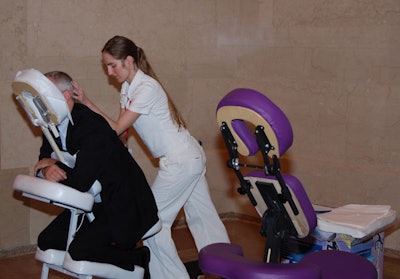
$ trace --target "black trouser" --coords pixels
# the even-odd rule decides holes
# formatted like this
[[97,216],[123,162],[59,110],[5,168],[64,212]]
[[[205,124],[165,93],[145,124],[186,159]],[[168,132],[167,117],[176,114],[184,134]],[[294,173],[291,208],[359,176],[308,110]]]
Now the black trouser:
[[[108,263],[129,270],[134,270],[134,265],[144,266],[146,257],[142,249],[135,249],[137,243],[132,243],[131,247],[120,247],[117,243],[113,243],[111,227],[107,219],[102,206],[97,205],[94,211],[95,219],[91,224],[85,217],[81,227],[75,235],[73,240],[70,245],[68,250],[71,256],[75,260],[84,260],[93,262]],[[40,234],[38,238],[38,247],[42,250],[52,249],[65,250],[68,236],[70,217],[70,211],[66,210],[55,218]],[[81,224],[79,219],[78,226]]]

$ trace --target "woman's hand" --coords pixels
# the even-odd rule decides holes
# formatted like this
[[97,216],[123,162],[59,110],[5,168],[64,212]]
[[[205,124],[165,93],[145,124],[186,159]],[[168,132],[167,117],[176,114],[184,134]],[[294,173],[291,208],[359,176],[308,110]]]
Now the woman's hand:
[[76,100],[85,105],[87,105],[87,104],[89,100],[86,96],[83,89],[78,82],[74,81],[72,81],[73,89],[73,96],[74,100]]

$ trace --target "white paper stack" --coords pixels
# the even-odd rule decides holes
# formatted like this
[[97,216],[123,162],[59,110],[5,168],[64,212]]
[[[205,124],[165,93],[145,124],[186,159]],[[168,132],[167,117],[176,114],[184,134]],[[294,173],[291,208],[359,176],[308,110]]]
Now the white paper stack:
[[389,205],[371,205],[349,204],[344,206],[333,209],[329,212],[316,215],[318,218],[318,229],[323,231],[330,232],[347,234],[352,236],[355,238],[362,238],[375,232],[381,231],[396,220],[396,211],[392,210]]

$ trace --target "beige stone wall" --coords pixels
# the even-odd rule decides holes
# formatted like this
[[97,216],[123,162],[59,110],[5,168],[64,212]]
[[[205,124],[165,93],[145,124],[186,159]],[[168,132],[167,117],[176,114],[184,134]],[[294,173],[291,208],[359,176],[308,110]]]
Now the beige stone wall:
[[[44,71],[59,69],[68,72],[85,87],[87,94],[96,99],[99,106],[113,117],[118,114],[118,88],[110,83],[101,66],[100,51],[106,40],[117,34],[128,36],[144,49],[154,68],[185,117],[192,134],[202,140],[208,157],[208,178],[213,199],[220,213],[234,212],[256,215],[246,198],[236,194],[237,180],[225,166],[227,155],[215,119],[215,105],[229,91],[238,87],[249,87],[265,93],[286,112],[293,126],[295,137],[294,145],[284,157],[285,168],[301,180],[314,203],[332,206],[339,206],[347,203],[390,204],[400,213],[400,146],[398,142],[400,131],[400,2],[396,0],[389,1],[347,0],[328,1],[310,0],[209,0],[193,1],[189,0],[111,1],[101,0],[69,1],[37,0],[0,0],[1,61],[0,76],[0,179],[1,191],[0,250],[35,243],[37,234],[53,214],[50,209],[24,206],[10,191],[12,176],[24,169],[31,174],[40,142],[40,132],[27,122],[13,98],[10,85],[17,70],[31,67]],[[131,137],[130,144],[135,155],[151,182],[154,178],[156,163],[142,147],[141,142]],[[386,247],[400,251],[400,232],[393,232],[386,238]],[[22,223],[10,223],[8,214],[12,211]]]

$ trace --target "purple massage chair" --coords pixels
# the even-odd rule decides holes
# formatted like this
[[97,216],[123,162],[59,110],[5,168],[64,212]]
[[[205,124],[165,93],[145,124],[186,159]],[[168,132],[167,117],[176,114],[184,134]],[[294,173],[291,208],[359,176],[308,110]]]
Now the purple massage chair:
[[[266,237],[265,252],[263,261],[258,261],[244,257],[242,248],[238,245],[226,243],[217,243],[206,246],[199,252],[199,266],[203,273],[221,277],[227,279],[315,279],[319,278],[328,279],[377,279],[377,272],[373,264],[361,256],[347,252],[334,250],[315,251],[307,254],[297,263],[281,263],[281,248],[292,238],[304,238],[313,232],[317,224],[317,217],[312,205],[300,181],[294,176],[281,173],[279,159],[289,148],[293,142],[293,133],[289,120],[279,107],[264,95],[252,89],[239,88],[230,92],[220,101],[217,107],[217,120],[230,156],[227,165],[234,171],[240,182],[239,193],[247,196],[262,219],[260,233]],[[250,156],[259,155],[261,152],[262,165],[257,165],[242,163]],[[252,170],[246,174],[241,173],[244,168]]]

